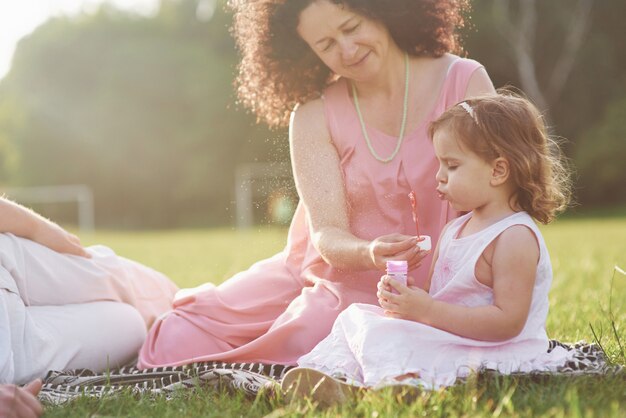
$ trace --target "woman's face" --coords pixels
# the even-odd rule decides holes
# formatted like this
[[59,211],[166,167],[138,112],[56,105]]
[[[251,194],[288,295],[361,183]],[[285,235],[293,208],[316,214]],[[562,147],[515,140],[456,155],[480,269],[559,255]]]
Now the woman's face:
[[354,12],[340,4],[335,4],[327,0],[316,0],[304,9],[299,16],[298,33],[301,37],[330,69],[335,74],[358,81],[366,80],[378,72],[386,58],[393,41],[384,25]]

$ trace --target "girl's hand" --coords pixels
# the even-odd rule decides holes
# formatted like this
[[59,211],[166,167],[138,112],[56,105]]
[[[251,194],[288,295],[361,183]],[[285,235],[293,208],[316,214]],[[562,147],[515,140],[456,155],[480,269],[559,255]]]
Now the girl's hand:
[[[412,286],[408,287],[393,279],[388,276],[383,276],[378,285],[378,297],[380,306],[385,310],[385,315],[391,317],[401,319],[412,320],[418,322],[426,322],[433,302],[431,296],[421,288]],[[396,290],[398,294],[391,293],[392,288]],[[409,277],[408,282],[413,284],[413,279]]]
[[379,237],[375,239],[369,244],[368,248],[370,259],[377,270],[386,270],[386,261],[393,260],[406,260],[408,263],[409,270],[419,266],[421,261],[428,253],[420,250],[417,246],[418,239],[414,236],[410,236],[399,234],[392,234]]
[[77,236],[66,231],[56,224],[43,218],[38,224],[30,239],[55,251],[62,253],[90,258],[90,255],[81,244],[80,240]]
[[[386,282],[391,281],[395,281],[395,280],[384,274],[379,281],[377,285],[377,293],[379,305],[384,302],[388,302],[388,300],[382,297],[381,291],[385,291],[391,293],[392,293],[392,287]],[[415,286],[415,280],[411,276],[407,276],[407,281],[408,287],[411,288]]]
[[378,302],[381,307],[383,302],[387,302],[387,299],[383,298],[382,296],[382,292],[385,291],[391,293],[391,286],[390,286],[386,283],[386,279],[390,276],[384,275],[383,275],[379,281],[377,285],[377,292]]

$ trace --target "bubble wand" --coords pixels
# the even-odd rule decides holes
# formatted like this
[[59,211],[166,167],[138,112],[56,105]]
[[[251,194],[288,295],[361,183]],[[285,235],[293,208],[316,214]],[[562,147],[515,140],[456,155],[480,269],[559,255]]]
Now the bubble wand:
[[419,224],[417,212],[417,206],[416,195],[414,191],[412,190],[408,195],[411,204],[412,210],[413,221],[414,221],[416,227],[417,237],[420,238],[421,236],[419,230]]
[[428,251],[431,249],[431,240],[430,236],[426,235],[421,235],[419,229],[419,219],[417,213],[417,201],[415,192],[411,191],[408,195],[411,204],[412,210],[413,219],[416,227],[417,236],[418,240],[417,245],[421,250]]

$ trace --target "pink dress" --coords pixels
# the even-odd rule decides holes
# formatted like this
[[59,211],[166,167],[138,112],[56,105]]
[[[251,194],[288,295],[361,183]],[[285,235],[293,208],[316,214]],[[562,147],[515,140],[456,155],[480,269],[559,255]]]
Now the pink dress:
[[[341,272],[324,262],[311,241],[305,208],[300,202],[290,227],[286,249],[273,257],[257,263],[218,286],[209,283],[194,289],[181,291],[174,300],[173,310],[160,318],[151,329],[139,357],[138,367],[142,368],[185,364],[198,361],[220,360],[225,361],[294,364],[299,357],[308,352],[329,333],[337,315],[352,303],[376,303],[376,284],[382,273],[377,271]],[[445,224],[456,214],[437,198],[435,176],[438,166],[427,130],[429,123],[448,108],[464,98],[469,79],[480,64],[471,60],[458,58],[449,67],[435,106],[418,128],[406,135],[399,154],[389,163],[378,162],[371,154],[362,135],[356,110],[349,94],[348,83],[342,78],[327,88],[323,96],[327,125],[339,157],[346,190],[351,230],[355,236],[368,240],[390,233],[416,234],[407,193],[415,189],[419,202],[421,233],[437,237]],[[368,127],[369,135],[379,155],[391,155],[397,139]],[[430,262],[430,256],[413,275],[425,280]]]
[[314,368],[331,375],[339,373],[356,385],[373,386],[408,373],[419,373],[419,378],[412,381],[429,389],[453,384],[458,377],[465,377],[472,371],[484,367],[507,374],[515,371],[554,370],[569,359],[570,353],[560,346],[549,352],[545,324],[548,311],[548,294],[552,279],[552,271],[549,255],[539,229],[526,212],[518,212],[476,233],[456,239],[461,228],[471,217],[470,213],[454,220],[441,239],[438,258],[433,274],[430,293],[434,299],[468,307],[486,306],[493,304],[493,289],[479,282],[474,274],[477,261],[487,246],[506,229],[514,225],[526,225],[536,236],[540,251],[530,309],[525,326],[518,336],[503,342],[481,341],[463,337],[413,321],[385,317],[382,307],[355,303],[339,315],[329,336],[322,341],[310,352],[297,360],[300,366]]

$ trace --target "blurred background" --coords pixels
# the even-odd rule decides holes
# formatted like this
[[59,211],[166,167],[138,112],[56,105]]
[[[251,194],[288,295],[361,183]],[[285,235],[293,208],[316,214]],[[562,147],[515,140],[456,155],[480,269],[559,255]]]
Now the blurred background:
[[[297,201],[290,173],[286,130],[270,131],[237,105],[232,84],[238,57],[229,30],[231,18],[223,0],[49,0],[0,0],[0,192],[65,224],[82,224],[82,228],[123,228],[132,229],[287,224]],[[547,115],[553,134],[566,139],[563,148],[575,167],[577,209],[611,208],[625,213],[626,201],[626,36],[621,22],[626,14],[626,2],[619,0],[475,0],[468,26],[464,32],[466,55],[484,63],[497,88],[508,84],[523,89]]]

